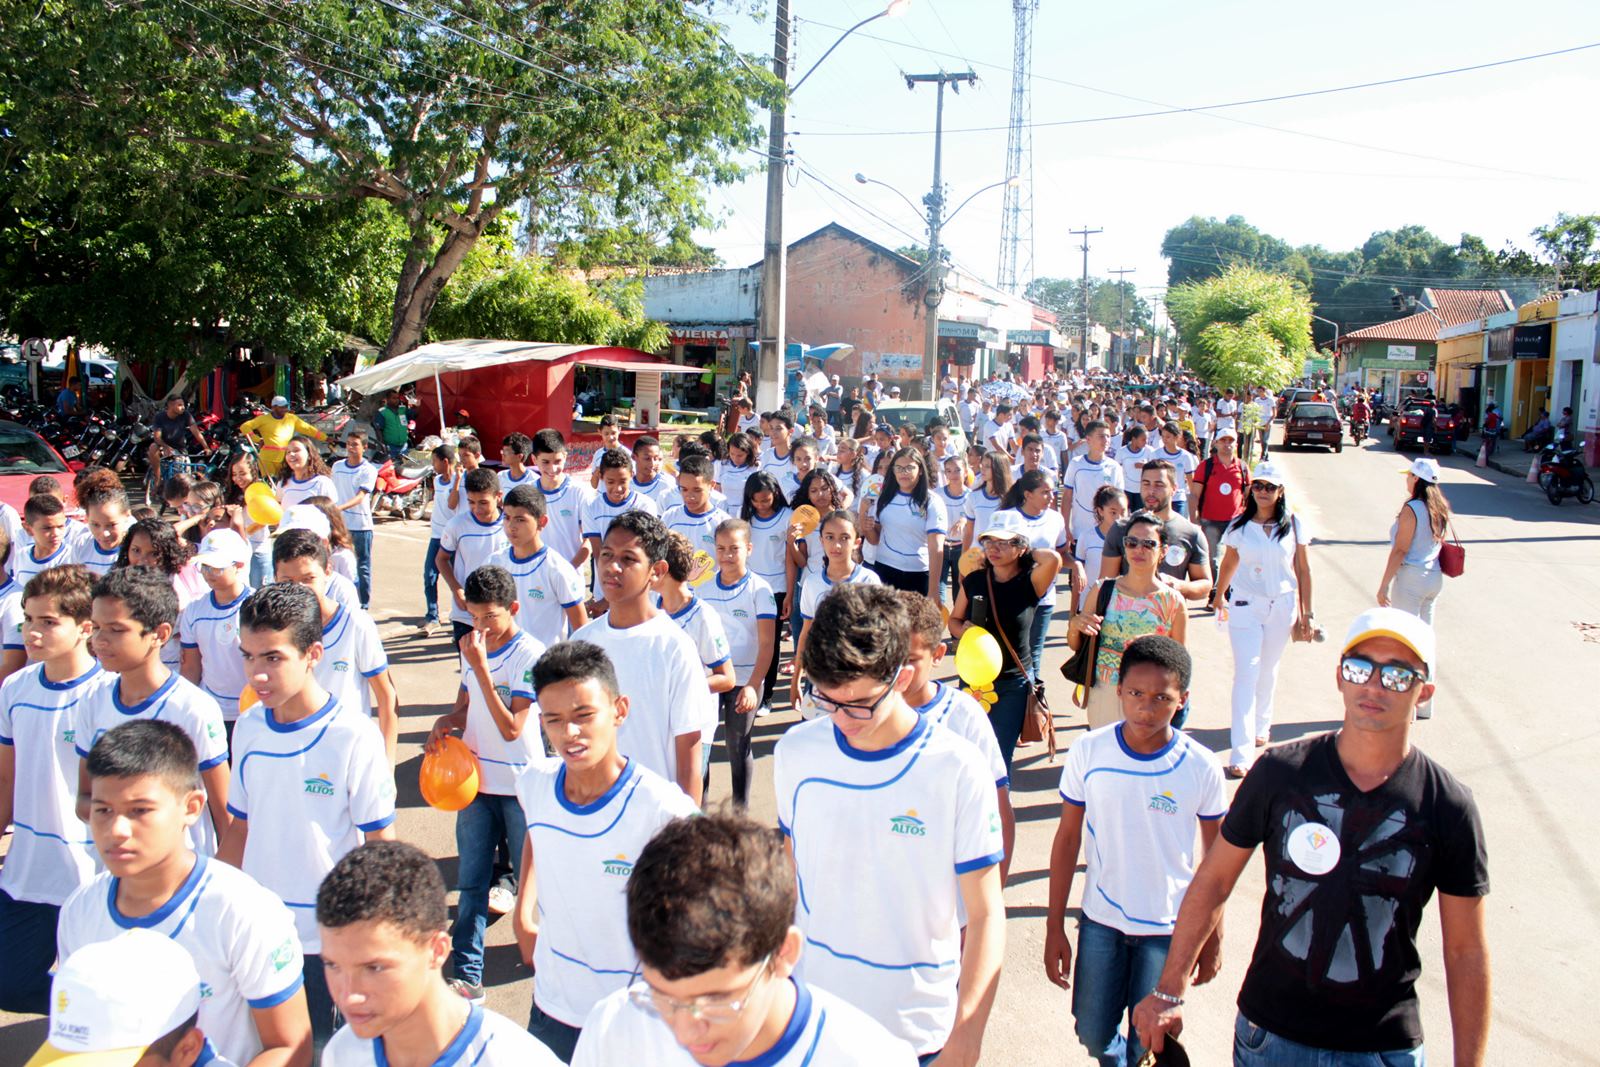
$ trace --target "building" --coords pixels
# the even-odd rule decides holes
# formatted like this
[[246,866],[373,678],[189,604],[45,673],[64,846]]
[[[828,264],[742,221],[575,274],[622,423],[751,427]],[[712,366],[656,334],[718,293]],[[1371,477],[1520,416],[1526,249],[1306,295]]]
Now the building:
[[[1467,364],[1471,357],[1470,331],[1455,335],[1455,328],[1513,309],[1509,295],[1502,290],[1466,290],[1426,288],[1414,314],[1343,334],[1338,341],[1338,385],[1353,385],[1382,392],[1385,397],[1395,401],[1409,394],[1431,390],[1449,400],[1446,389],[1475,391],[1481,387],[1475,374],[1462,374],[1477,369]],[[1441,342],[1451,342],[1442,351]]]
[[757,267],[651,275],[644,280],[644,309],[646,316],[669,326],[669,348],[661,353],[677,363],[705,367],[711,378],[690,385],[685,400],[705,409],[716,405],[715,396],[727,396],[737,371],[753,366],[757,344],[756,329],[761,270]]

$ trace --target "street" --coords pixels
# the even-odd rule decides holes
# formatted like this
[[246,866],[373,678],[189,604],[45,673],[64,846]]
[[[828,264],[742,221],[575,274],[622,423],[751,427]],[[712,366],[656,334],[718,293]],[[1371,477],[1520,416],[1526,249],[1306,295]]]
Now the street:
[[[1448,581],[1438,608],[1441,674],[1434,719],[1418,725],[1413,740],[1473,788],[1488,834],[1492,891],[1488,899],[1495,991],[1489,1063],[1594,1062],[1569,1022],[1582,1019],[1598,975],[1581,948],[1600,939],[1600,857],[1582,843],[1600,749],[1593,679],[1600,676],[1600,508],[1550,505],[1534,486],[1456,456],[1442,462],[1457,533],[1467,546],[1466,574]],[[1403,497],[1405,464],[1382,435],[1342,454],[1275,454],[1288,470],[1290,501],[1312,523],[1316,615],[1330,635],[1326,643],[1290,646],[1279,681],[1276,742],[1332,728],[1342,715],[1333,677],[1345,625],[1370,603],[1383,568],[1389,524]],[[983,1062],[1011,1067],[1087,1063],[1071,1031],[1070,996],[1047,983],[1041,966],[1050,843],[1056,826],[1058,770],[1037,746],[1020,753],[1012,788],[1019,833],[1009,881],[1007,958]],[[399,834],[440,858],[448,884],[456,874],[452,816],[424,807],[416,787],[421,741],[455,692],[455,663],[445,629],[428,640],[414,636],[426,522],[388,522],[378,524],[375,611],[402,699]],[[1262,888],[1259,861],[1243,877],[1228,910],[1222,974],[1190,995],[1184,1041],[1196,1065],[1228,1063],[1236,993],[1253,943]],[[1193,615],[1188,633],[1197,664],[1190,732],[1214,750],[1226,747],[1231,660],[1226,640],[1208,615]],[[1448,1064],[1450,1033],[1436,911],[1430,908],[1422,933],[1423,974],[1419,986],[1431,1060]],[[530,988],[504,918],[493,926],[486,975],[490,1006],[522,1023],[528,1014]],[[1064,749],[1081,733],[1083,721],[1058,673],[1067,617],[1056,616],[1046,667]],[[773,821],[770,754],[793,715],[780,712],[758,724],[756,817]],[[43,1020],[0,1016],[0,1067],[24,1063],[43,1036]],[[712,777],[712,803],[728,798],[728,774],[719,749]],[[892,915],[895,901],[865,902]]]

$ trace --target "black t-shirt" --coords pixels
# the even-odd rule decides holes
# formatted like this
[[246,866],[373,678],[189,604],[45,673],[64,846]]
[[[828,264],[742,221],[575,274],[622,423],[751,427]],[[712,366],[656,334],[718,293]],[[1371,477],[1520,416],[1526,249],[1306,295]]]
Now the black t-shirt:
[[[1184,581],[1190,580],[1189,566],[1196,563],[1208,563],[1207,544],[1204,534],[1198,526],[1175,512],[1164,524],[1165,542],[1158,568],[1159,573]],[[1122,547],[1123,539],[1131,523],[1131,519],[1115,523],[1105,537],[1103,555],[1107,557],[1123,557]],[[1123,558],[1120,573],[1127,574],[1127,561]]]
[[193,413],[186,409],[177,417],[170,417],[164,410],[153,418],[153,428],[160,436],[163,443],[179,452],[186,452],[197,445],[190,430],[195,424]]
[[[991,600],[986,566],[964,577],[960,583],[968,601],[967,620],[993,633],[1001,646],[1003,666],[1001,676],[1029,676],[1031,669],[1031,651],[1029,637],[1039,596],[1033,586],[1030,573],[1024,571],[1007,581],[994,580]],[[1020,665],[1006,645],[1007,640],[1023,660]]]
[[1295,1042],[1328,1050],[1370,1052],[1415,1048],[1423,1038],[1414,984],[1421,971],[1415,936],[1432,892],[1474,898],[1488,893],[1487,857],[1482,825],[1469,789],[1415,747],[1388,782],[1363,794],[1346,775],[1332,733],[1292,742],[1265,752],[1240,786],[1221,828],[1222,838],[1242,849],[1264,845],[1266,884],[1257,943],[1238,998],[1239,1010],[1254,1024]]

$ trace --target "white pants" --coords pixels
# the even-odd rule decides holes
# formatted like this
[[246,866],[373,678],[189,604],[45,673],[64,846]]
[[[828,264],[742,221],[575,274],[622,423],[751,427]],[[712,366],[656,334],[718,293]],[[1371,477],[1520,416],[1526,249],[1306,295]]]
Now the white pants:
[[[1396,574],[1391,587],[1390,598],[1391,606],[1415,615],[1432,626],[1436,601],[1443,589],[1444,575],[1437,565],[1429,568],[1403,563]],[[1416,718],[1423,719],[1434,717],[1434,700],[1418,703]],[[1435,657],[1435,671],[1438,665]]]
[[1256,753],[1255,738],[1268,736],[1272,722],[1274,695],[1280,661],[1290,638],[1296,611],[1297,594],[1292,591],[1269,598],[1249,597],[1247,602],[1230,604],[1227,627],[1234,660],[1231,742],[1228,765],[1247,768],[1253,763]]

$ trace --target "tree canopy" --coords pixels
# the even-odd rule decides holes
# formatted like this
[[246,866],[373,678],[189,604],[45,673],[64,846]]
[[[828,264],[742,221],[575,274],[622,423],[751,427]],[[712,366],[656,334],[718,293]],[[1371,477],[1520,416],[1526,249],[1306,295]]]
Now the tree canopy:
[[[1139,296],[1133,282],[1090,276],[1089,281],[1089,303],[1091,320],[1114,330],[1120,329],[1125,313],[1127,326],[1149,332],[1152,328],[1152,310],[1149,302]],[[1038,305],[1056,313],[1064,325],[1081,323],[1083,312],[1083,279],[1040,277],[1030,282],[1025,291],[1024,296]]]
[[1219,389],[1264,385],[1276,391],[1299,376],[1312,347],[1310,298],[1302,286],[1292,277],[1243,266],[1232,266],[1215,276],[1169,288],[1166,302],[1185,347],[1185,363],[1206,381]]

